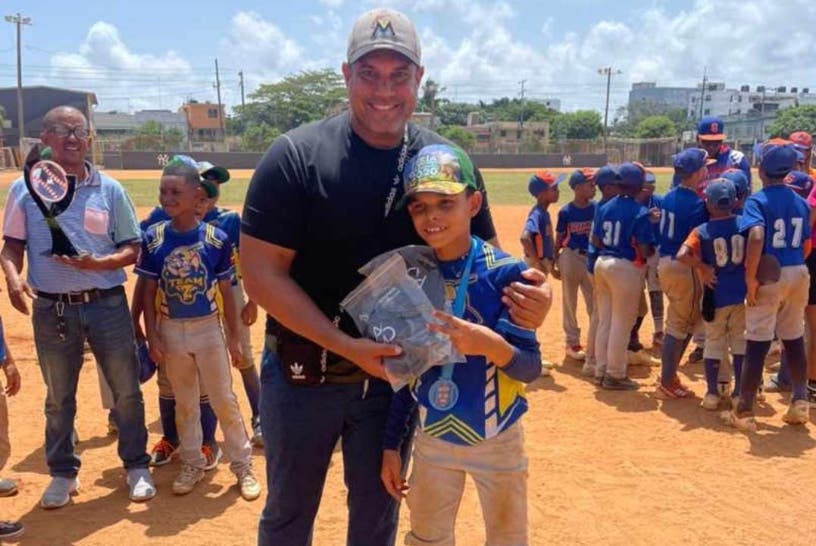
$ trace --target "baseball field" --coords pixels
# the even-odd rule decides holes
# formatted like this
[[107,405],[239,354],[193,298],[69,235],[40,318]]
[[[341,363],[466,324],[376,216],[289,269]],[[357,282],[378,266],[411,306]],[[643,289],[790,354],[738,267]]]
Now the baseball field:
[[[531,408],[524,421],[529,468],[530,544],[812,544],[816,527],[807,491],[816,490],[816,442],[811,427],[789,427],[781,421],[787,397],[772,393],[758,406],[759,433],[748,436],[721,425],[716,414],[698,407],[704,388],[701,365],[682,364],[680,375],[699,395],[695,399],[660,401],[651,397],[658,370],[644,367],[630,368],[631,375],[643,385],[639,392],[603,392],[580,376],[580,363],[564,361],[560,287],[555,280],[553,309],[538,333],[544,356],[558,364],[551,377],[538,378],[527,389]],[[19,480],[19,495],[0,500],[0,519],[21,519],[27,529],[20,544],[45,545],[74,544],[254,545],[262,500],[250,503],[241,500],[227,465],[222,462],[188,497],[173,497],[169,488],[180,466],[176,463],[154,470],[159,496],[146,504],[129,503],[114,438],[106,433],[107,414],[101,409],[94,360],[87,356],[79,384],[77,426],[82,464],[80,493],[70,506],[49,513],[36,505],[48,479],[44,456],[43,384],[35,358],[30,320],[12,309],[4,293],[0,301],[8,341],[22,375],[23,390],[9,402],[12,455],[2,475]],[[518,237],[532,200],[525,191],[529,172],[486,171],[485,175],[493,215],[503,247],[515,255],[522,253]],[[341,455],[334,455],[315,529],[315,545],[344,545],[346,514]],[[481,516],[476,490],[468,483],[457,526],[457,544],[468,546],[484,544]],[[158,172],[111,172],[125,183],[142,217],[156,201]],[[159,439],[156,384],[153,380],[144,386],[150,446]],[[250,172],[239,172],[223,189],[222,204],[240,209]],[[260,320],[252,329],[256,355],[260,355],[263,328]],[[236,372],[234,388],[248,420],[246,401]],[[0,173],[0,195],[5,196],[5,187],[16,173]],[[647,318],[641,335],[644,342],[651,339],[651,318]],[[256,449],[255,464],[263,476],[265,458]],[[658,173],[659,191],[668,184],[668,172]],[[560,203],[569,201],[571,192],[564,184]],[[586,312],[580,304],[579,321],[586,327]],[[407,511],[402,511],[401,532],[407,529]]]

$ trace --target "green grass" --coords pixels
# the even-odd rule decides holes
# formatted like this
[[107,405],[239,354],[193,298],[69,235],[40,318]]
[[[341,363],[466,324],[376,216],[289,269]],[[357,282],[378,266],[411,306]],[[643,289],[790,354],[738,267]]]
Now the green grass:
[[[484,175],[491,205],[533,205],[533,200],[527,190],[527,183],[531,174],[520,172],[497,172],[493,171]],[[136,206],[150,207],[156,205],[158,200],[158,180],[141,179],[121,181]],[[249,179],[232,179],[226,184],[221,186],[222,194],[218,204],[223,206],[234,207],[242,207]],[[657,174],[657,194],[665,194],[671,181],[671,174]],[[572,200],[572,192],[565,180],[560,186],[560,196],[559,203],[564,204]]]

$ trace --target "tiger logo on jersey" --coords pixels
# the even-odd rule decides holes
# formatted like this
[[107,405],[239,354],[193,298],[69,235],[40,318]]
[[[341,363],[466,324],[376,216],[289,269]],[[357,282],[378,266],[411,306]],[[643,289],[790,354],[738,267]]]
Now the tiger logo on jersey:
[[185,304],[193,304],[197,296],[205,294],[207,287],[207,271],[200,254],[202,247],[201,242],[192,245],[176,247],[166,258],[162,269],[162,279],[165,285],[165,291],[168,298],[175,298]]

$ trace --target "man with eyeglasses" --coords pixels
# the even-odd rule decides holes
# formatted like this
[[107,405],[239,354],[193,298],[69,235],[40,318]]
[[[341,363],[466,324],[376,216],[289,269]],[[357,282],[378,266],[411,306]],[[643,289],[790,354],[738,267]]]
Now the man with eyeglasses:
[[[51,479],[40,501],[41,508],[52,509],[66,505],[79,488],[78,474],[81,464],[72,439],[76,409],[76,388],[83,359],[83,349],[86,339],[113,393],[119,436],[118,452],[126,468],[130,500],[145,501],[156,495],[156,489],[149,471],[143,397],[139,385],[133,327],[123,286],[126,276],[123,268],[136,262],[139,250],[140,232],[133,205],[119,182],[96,170],[86,159],[89,142],[88,122],[83,113],[73,107],[61,106],[48,111],[43,120],[42,143],[52,149],[54,161],[78,180],[74,199],[57,221],[80,252],[79,257],[51,256],[51,236],[41,213],[21,178],[13,183],[7,196],[3,227],[4,244],[0,256],[0,263],[6,278],[8,294],[13,307],[27,316],[30,312],[28,300],[32,300],[32,319],[37,355],[47,388],[45,452]],[[25,253],[28,261],[27,278],[20,276]]]

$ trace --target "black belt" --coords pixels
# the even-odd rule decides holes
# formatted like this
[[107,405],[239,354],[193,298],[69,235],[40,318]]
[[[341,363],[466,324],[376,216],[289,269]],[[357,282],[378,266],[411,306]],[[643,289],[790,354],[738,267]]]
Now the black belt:
[[103,289],[91,289],[77,292],[61,293],[50,293],[39,291],[36,292],[37,296],[46,299],[58,301],[70,305],[79,305],[92,302],[111,295],[124,294],[124,287],[120,285],[111,288]]

